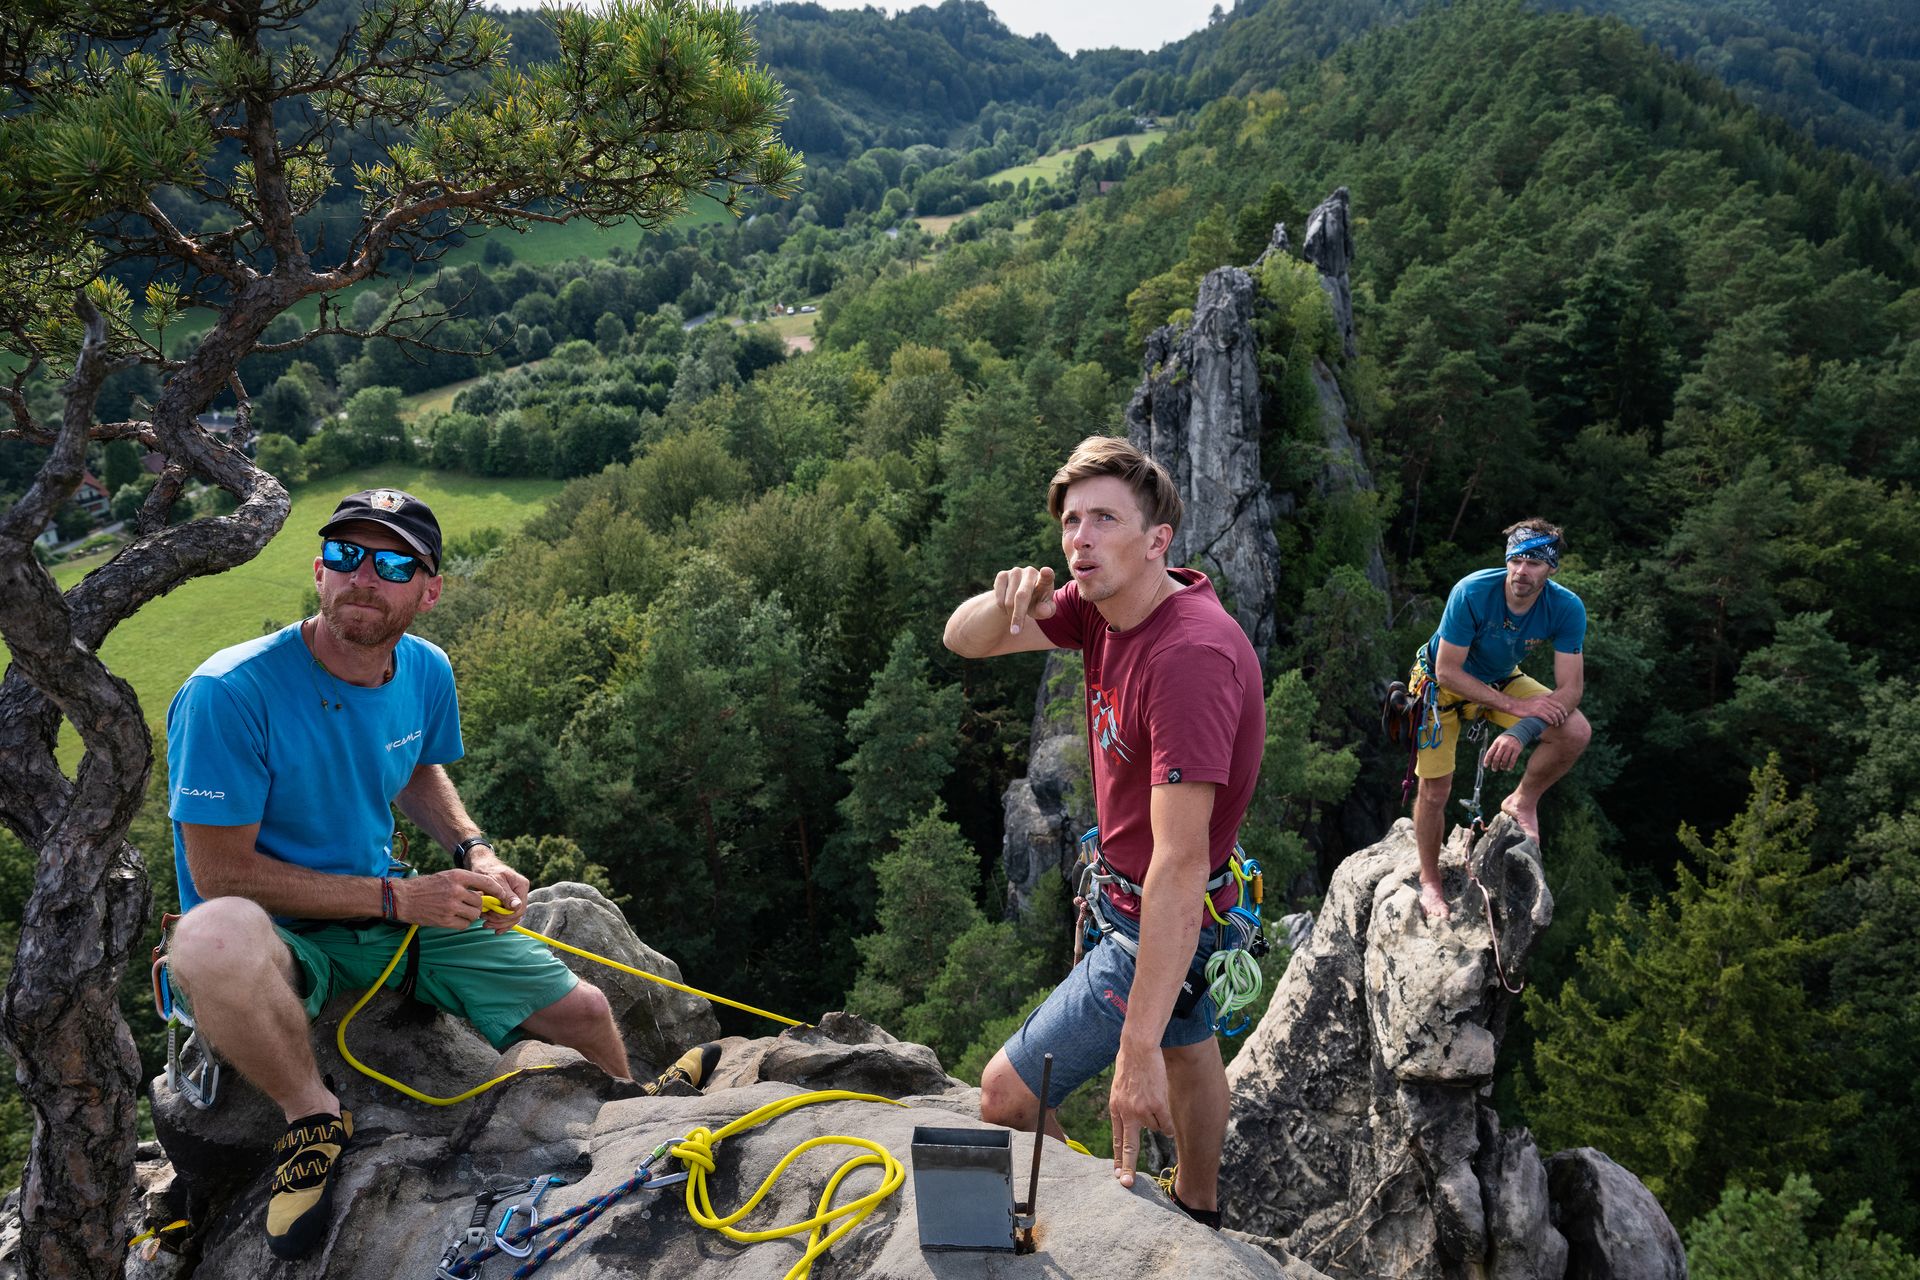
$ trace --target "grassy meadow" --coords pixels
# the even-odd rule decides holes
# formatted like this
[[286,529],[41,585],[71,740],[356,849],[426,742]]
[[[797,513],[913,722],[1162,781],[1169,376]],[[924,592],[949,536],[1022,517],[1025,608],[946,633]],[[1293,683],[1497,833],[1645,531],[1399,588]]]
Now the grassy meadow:
[[989,185],[1005,182],[1017,184],[1023,179],[1036,180],[1043,177],[1055,184],[1071,169],[1075,154],[1080,151],[1090,151],[1094,160],[1103,160],[1113,155],[1124,139],[1137,156],[1151,143],[1157,143],[1164,134],[1160,129],[1110,137],[1050,154],[1029,163],[1004,169],[986,176],[983,180]]
[[[513,530],[527,522],[561,486],[560,481],[483,479],[421,469],[372,468],[337,476],[295,489],[291,514],[281,531],[254,560],[221,575],[195,579],[143,608],[110,634],[100,653],[109,667],[132,684],[156,741],[164,736],[165,710],[175,690],[202,661],[216,650],[260,635],[269,623],[286,624],[299,618],[317,547],[316,534],[342,494],[377,486],[400,487],[432,505],[448,540],[488,527]],[[98,559],[57,566],[53,576],[64,590],[102,562]],[[65,768],[77,764],[80,743],[70,729],[63,729],[60,757]]]

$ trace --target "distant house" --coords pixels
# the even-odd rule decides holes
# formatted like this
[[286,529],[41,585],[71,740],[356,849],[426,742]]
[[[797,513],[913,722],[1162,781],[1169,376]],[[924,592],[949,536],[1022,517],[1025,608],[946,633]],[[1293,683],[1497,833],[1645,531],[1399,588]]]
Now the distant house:
[[96,520],[104,519],[110,506],[111,495],[107,493],[103,484],[90,472],[85,472],[72,500]]
[[1119,185],[1118,180],[1100,180],[1098,183],[1098,194],[1103,195],[1107,194],[1113,189]]

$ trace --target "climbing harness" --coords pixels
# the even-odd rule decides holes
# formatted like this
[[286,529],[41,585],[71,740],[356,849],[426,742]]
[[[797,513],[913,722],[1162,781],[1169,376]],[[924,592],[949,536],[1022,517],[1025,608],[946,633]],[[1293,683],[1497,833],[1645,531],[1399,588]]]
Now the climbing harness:
[[[1259,999],[1265,981],[1258,962],[1269,951],[1262,928],[1263,878],[1261,866],[1236,843],[1226,865],[1204,885],[1204,900],[1216,932],[1216,947],[1197,976],[1190,970],[1174,1010],[1178,1017],[1190,1012],[1203,995],[1213,997],[1217,1014],[1211,1029],[1229,1037],[1247,1030],[1251,1019],[1229,1020]],[[1081,836],[1076,895],[1086,903],[1077,940],[1077,953],[1107,938],[1137,959],[1138,943],[1121,931],[1108,913],[1113,909],[1104,890],[1109,884],[1121,892],[1138,898],[1145,888],[1120,874],[1104,858],[1096,825]],[[1238,888],[1238,901],[1223,914],[1214,904],[1213,894],[1231,884]]]
[[[217,1099],[221,1072],[220,1063],[206,1044],[200,1040],[196,1025],[188,1008],[175,997],[168,975],[166,951],[167,931],[182,917],[172,913],[162,915],[160,940],[152,950],[152,986],[155,1008],[167,1028],[166,1078],[169,1088],[197,1109],[210,1109]],[[184,1026],[189,1032],[183,1044],[179,1038],[179,1029]]]
[[[435,1280],[472,1280],[486,1261],[502,1252],[526,1259],[512,1274],[513,1280],[525,1280],[609,1208],[636,1192],[658,1193],[667,1186],[685,1183],[685,1206],[695,1222],[743,1245],[809,1233],[801,1258],[788,1271],[784,1280],[806,1280],[816,1259],[854,1229],[905,1182],[905,1166],[884,1147],[866,1138],[826,1134],[805,1140],[784,1156],[738,1210],[722,1217],[713,1207],[708,1179],[717,1170],[717,1149],[724,1140],[811,1104],[856,1100],[900,1107],[905,1104],[881,1096],[830,1089],[778,1099],[737,1118],[716,1131],[697,1126],[681,1140],[656,1146],[630,1177],[612,1189],[543,1219],[530,1219],[525,1227],[509,1231],[511,1212],[504,1216],[491,1242],[468,1254],[457,1243],[442,1254]],[[863,1151],[842,1163],[828,1179],[813,1216],[793,1224],[753,1231],[735,1228],[767,1196],[791,1164],[808,1151],[830,1145],[852,1146]],[[883,1171],[879,1187],[841,1205],[832,1203],[843,1180],[864,1167]],[[664,1155],[680,1161],[681,1172],[656,1175],[652,1167]],[[562,1228],[560,1236],[534,1252],[530,1241],[553,1228]]]
[[[464,1102],[527,1071],[554,1069],[552,1064],[543,1064],[512,1070],[449,1098],[430,1096],[368,1066],[353,1056],[346,1043],[346,1031],[352,1020],[380,990],[408,951],[420,927],[411,925],[384,970],[342,1018],[336,1030],[336,1046],[343,1059],[357,1071],[413,1099],[433,1106],[446,1106]],[[808,1025],[798,1020],[703,991],[571,945],[516,924],[510,929],[553,947],[637,977],[795,1027]],[[484,911],[505,915],[512,914],[498,899],[488,894],[482,898]]]

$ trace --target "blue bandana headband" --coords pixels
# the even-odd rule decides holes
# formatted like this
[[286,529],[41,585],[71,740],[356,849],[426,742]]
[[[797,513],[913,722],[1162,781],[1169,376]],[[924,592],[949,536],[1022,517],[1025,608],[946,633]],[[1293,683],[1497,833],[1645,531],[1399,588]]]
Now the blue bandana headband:
[[1530,534],[1525,531],[1515,532],[1507,545],[1505,559],[1522,559],[1541,561],[1557,569],[1559,562],[1558,537],[1550,533]]

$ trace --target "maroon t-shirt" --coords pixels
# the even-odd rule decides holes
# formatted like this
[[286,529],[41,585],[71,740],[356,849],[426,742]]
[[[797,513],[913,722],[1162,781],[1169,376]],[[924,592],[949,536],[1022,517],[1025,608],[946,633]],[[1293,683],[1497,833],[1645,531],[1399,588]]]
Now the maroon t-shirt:
[[[1206,782],[1218,784],[1210,824],[1210,867],[1216,872],[1227,863],[1257,778],[1265,740],[1264,694],[1258,661],[1244,632],[1219,602],[1207,577],[1195,569],[1170,570],[1185,585],[1131,630],[1115,631],[1072,582],[1054,592],[1055,613],[1038,624],[1055,646],[1082,651],[1093,780],[1102,848],[1112,868],[1136,883],[1144,883],[1153,848],[1150,809],[1152,787],[1161,783]],[[1109,901],[1131,918],[1139,919],[1139,899],[1108,886]],[[1231,884],[1214,895],[1223,910],[1238,899]]]

